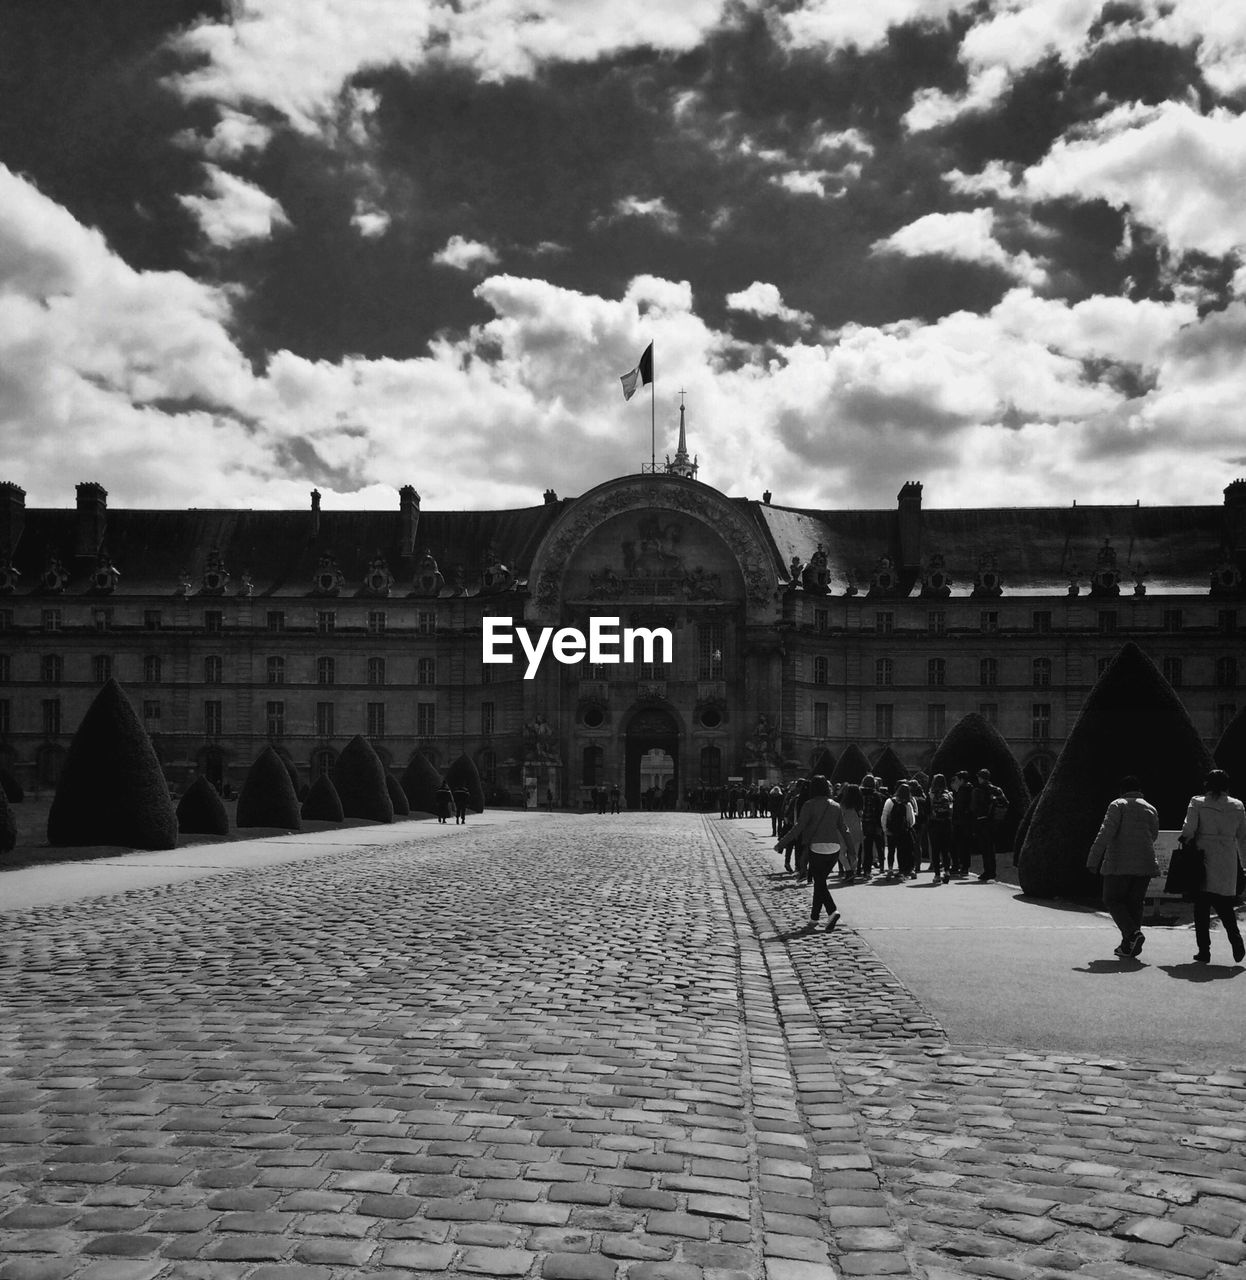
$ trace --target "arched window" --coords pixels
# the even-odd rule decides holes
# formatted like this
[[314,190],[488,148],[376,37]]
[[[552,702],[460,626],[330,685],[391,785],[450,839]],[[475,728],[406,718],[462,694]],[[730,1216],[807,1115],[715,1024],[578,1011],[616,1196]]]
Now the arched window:
[[318,780],[322,776],[331,773],[335,762],[336,754],[331,748],[321,747],[312,752],[310,763],[310,772],[312,781]]

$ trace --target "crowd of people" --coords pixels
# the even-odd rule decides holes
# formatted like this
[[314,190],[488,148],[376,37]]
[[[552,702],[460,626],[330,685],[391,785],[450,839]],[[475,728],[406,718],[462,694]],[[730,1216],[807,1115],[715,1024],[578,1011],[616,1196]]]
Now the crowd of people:
[[771,789],[753,816],[769,813],[776,850],[785,853],[785,869],[814,886],[809,928],[816,927],[825,908],[830,931],[841,919],[828,886],[831,874],[838,868],[843,885],[877,876],[888,881],[916,880],[925,867],[936,884],[970,877],[974,857],[980,859],[979,882],[994,881],[1000,832],[1009,812],[1009,801],[985,767],[972,776],[964,769],[950,776],[919,773],[890,787],[879,777],[867,774],[860,783],[833,784],[821,774]]

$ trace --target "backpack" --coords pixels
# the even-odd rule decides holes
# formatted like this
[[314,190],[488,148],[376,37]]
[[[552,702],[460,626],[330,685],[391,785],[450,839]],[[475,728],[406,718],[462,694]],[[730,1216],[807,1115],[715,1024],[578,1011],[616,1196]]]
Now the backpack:
[[952,794],[946,791],[932,796],[931,801],[932,817],[937,820],[946,820],[950,818],[952,813]]
[[893,800],[892,806],[888,815],[887,830],[894,834],[909,830],[908,815],[908,803]]
[[997,822],[1003,821],[1008,815],[1010,808],[1006,795],[999,787],[992,785],[989,812],[990,820]]
[[876,791],[862,791],[861,813],[862,823],[865,828],[878,827],[881,817],[882,803]]

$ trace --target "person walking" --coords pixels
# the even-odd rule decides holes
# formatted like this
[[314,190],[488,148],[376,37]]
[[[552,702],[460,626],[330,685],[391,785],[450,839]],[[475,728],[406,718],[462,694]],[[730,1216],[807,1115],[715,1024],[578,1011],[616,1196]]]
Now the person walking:
[[466,817],[470,802],[470,792],[464,784],[454,788],[452,793],[456,811],[456,825],[466,823]]
[[932,779],[929,797],[930,813],[927,827],[929,839],[932,877],[934,882],[949,883],[952,867],[952,821],[953,795],[946,782],[945,774],[939,773]]
[[1194,921],[1197,950],[1194,961],[1203,964],[1210,963],[1210,916],[1214,908],[1224,928],[1234,961],[1240,964],[1246,956],[1246,951],[1235,914],[1235,902],[1241,861],[1246,852],[1246,809],[1241,801],[1227,794],[1228,776],[1224,770],[1214,769],[1207,776],[1204,795],[1192,797],[1179,838],[1180,843],[1194,842],[1203,853],[1205,876],[1202,887],[1193,894]]
[[435,793],[435,798],[439,823],[445,824],[455,807],[453,794],[448,784],[443,779]]
[[620,814],[620,805],[621,791],[617,782],[611,785],[609,796],[610,802],[610,814]]
[[776,852],[781,852],[803,841],[808,847],[808,864],[814,888],[809,925],[810,930],[816,928],[824,905],[829,913],[827,932],[833,931],[841,917],[826,882],[842,851],[850,849],[852,838],[839,805],[830,798],[830,783],[823,775],[816,775],[809,780],[807,798],[800,808],[796,823],[775,845]]
[[894,864],[897,879],[915,879],[916,875],[913,869],[914,849],[914,828],[916,821],[916,808],[907,782],[899,782],[894,793],[883,806],[882,823],[886,835],[888,870],[890,875]]
[[1121,780],[1119,797],[1110,803],[1087,859],[1087,869],[1101,875],[1103,904],[1120,931],[1121,941],[1113,953],[1121,959],[1137,958],[1146,940],[1141,929],[1146,893],[1150,880],[1160,871],[1154,845],[1159,829],[1158,811],[1144,799],[1139,778],[1130,774]]

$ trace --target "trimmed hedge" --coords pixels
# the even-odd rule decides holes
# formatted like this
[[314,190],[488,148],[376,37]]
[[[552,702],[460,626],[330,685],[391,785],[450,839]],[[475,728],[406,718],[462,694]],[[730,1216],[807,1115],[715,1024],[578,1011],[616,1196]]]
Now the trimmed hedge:
[[16,817],[3,789],[0,789],[0,854],[11,852],[16,847],[17,833]]
[[418,749],[412,756],[402,776],[400,784],[409,803],[410,811],[437,813],[435,794],[442,781],[442,775]]
[[179,830],[185,834],[204,834],[225,837],[229,832],[229,821],[227,811],[216,789],[204,776],[200,775],[194,779],[178,803],[176,812]]
[[1121,777],[1132,774],[1140,779],[1145,797],[1158,811],[1161,830],[1181,827],[1191,795],[1200,792],[1213,761],[1182,703],[1150,658],[1131,641],[1122,648],[1089,694],[1037,802],[1018,860],[1021,887],[1025,893],[1042,897],[1098,897],[1100,879],[1085,870],[1085,860],[1109,803],[1118,796]]
[[287,763],[271,746],[267,746],[251,766],[242,785],[237,804],[235,820],[238,827],[272,827],[301,831],[302,825],[298,801]]
[[1239,799],[1246,800],[1246,708],[1242,708],[1227,726],[1213,752],[1213,758],[1216,765],[1229,775],[1229,792]]
[[327,772],[319,776],[311,786],[302,804],[301,815],[303,819],[340,823],[345,818],[342,803],[332,779]]
[[69,747],[47,821],[48,844],[55,846],[113,845],[146,850],[175,849],[178,831],[175,807],[154,748],[134,708],[116,680],[111,678],[100,690],[82,720]]
[[411,810],[409,802],[399,782],[386,769],[385,774],[385,783],[393,809],[394,817],[406,817],[410,815]]
[[485,801],[482,784],[475,763],[464,753],[451,763],[446,773],[445,779],[453,791],[465,786],[469,796],[469,806],[474,811],[480,813],[485,810]]
[[894,750],[889,745],[881,752],[870,770],[874,775],[882,780],[889,790],[893,790],[899,782],[909,779],[912,776]]
[[830,777],[833,784],[859,784],[864,777],[871,772],[869,760],[855,743],[848,746],[840,757]]
[[831,780],[837,766],[836,756],[829,749],[824,748],[815,759],[811,768],[811,776],[821,775]]
[[0,769],[0,790],[11,804],[23,802],[25,796],[24,790],[15,775],[9,769]]
[[935,750],[929,773],[943,773],[950,784],[953,775],[960,770],[967,770],[974,782],[978,769],[989,769],[992,783],[1003,789],[1009,803],[1009,813],[998,832],[998,848],[1014,849],[1017,828],[1032,798],[1018,763],[1003,737],[991,723],[978,713],[970,713],[956,723]]
[[344,816],[390,823],[394,817],[394,808],[385,782],[386,771],[382,762],[370,744],[361,735],[356,735],[342,751],[333,767],[332,777],[342,803]]

